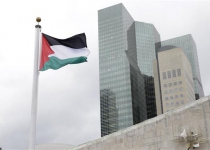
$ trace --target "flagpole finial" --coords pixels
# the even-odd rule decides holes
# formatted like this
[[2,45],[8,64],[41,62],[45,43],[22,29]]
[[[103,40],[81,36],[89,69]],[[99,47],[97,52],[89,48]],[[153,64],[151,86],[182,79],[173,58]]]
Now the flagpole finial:
[[37,17],[36,20],[38,23],[41,22],[41,18],[39,17]]
[[39,17],[37,17],[36,20],[38,23],[39,24],[34,27],[39,28],[41,28],[41,25],[40,27],[39,22],[41,22],[41,18]]

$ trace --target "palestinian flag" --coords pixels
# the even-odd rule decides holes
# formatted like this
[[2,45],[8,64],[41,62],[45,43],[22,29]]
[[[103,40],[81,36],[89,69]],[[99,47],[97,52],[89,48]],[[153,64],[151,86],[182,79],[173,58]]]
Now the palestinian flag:
[[82,63],[87,61],[87,57],[89,54],[90,53],[88,49],[87,50],[86,37],[84,33],[76,35],[72,37],[65,39],[58,39],[42,33],[42,48],[40,64],[40,71],[44,71],[48,69],[53,69],[55,70],[60,68],[66,65],[71,64],[75,64]]

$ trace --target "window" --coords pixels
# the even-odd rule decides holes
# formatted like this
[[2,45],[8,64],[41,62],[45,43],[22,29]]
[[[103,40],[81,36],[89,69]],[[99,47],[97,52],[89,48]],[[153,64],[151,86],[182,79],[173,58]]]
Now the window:
[[178,89],[176,88],[175,87],[174,92],[178,92]]
[[173,99],[173,96],[170,96],[170,99]]
[[182,84],[182,81],[179,81],[179,84]]
[[175,98],[178,98],[178,95],[175,95]]
[[176,77],[176,70],[172,70],[172,73],[173,77]]
[[168,92],[168,90],[166,90],[165,89],[164,94],[167,94]]
[[181,104],[184,104],[184,100],[183,101],[182,99]]
[[165,97],[165,100],[168,100],[168,97]]
[[163,79],[166,79],[166,72],[163,72]]
[[181,69],[177,69],[177,75],[180,76],[181,76]]
[[166,103],[167,108],[169,105],[169,103]]
[[171,102],[171,106],[174,106],[174,102]]
[[181,87],[178,89],[181,91],[183,91],[183,88]]
[[167,86],[167,84],[164,84],[165,89]]
[[176,105],[179,106],[179,101],[178,102],[177,100]]
[[172,83],[169,83],[169,87],[173,86],[172,85]]
[[177,85],[177,82],[174,82],[174,85]]
[[171,89],[170,88],[169,93],[173,93],[173,90]]
[[167,71],[168,78],[171,78],[171,71]]

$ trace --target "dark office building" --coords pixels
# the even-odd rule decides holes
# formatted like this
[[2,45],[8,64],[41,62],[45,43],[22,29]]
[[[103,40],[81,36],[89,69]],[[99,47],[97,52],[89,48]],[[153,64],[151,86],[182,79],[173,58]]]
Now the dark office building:
[[138,22],[135,21],[128,30],[128,49],[129,53],[134,60],[136,60],[138,67],[140,70],[143,76],[144,80],[144,85],[141,84],[142,87],[144,87],[144,95],[141,95],[144,97],[144,101],[146,101],[147,115],[147,119],[157,116],[156,109],[156,105],[154,83],[153,62],[153,61],[156,57],[155,51],[156,47],[156,43],[160,42],[160,36],[156,29],[155,29],[154,25],[148,23]]

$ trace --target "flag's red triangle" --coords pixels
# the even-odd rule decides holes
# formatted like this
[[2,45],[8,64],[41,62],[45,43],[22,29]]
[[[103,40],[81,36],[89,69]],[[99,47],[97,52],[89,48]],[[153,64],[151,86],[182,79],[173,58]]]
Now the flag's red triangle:
[[42,50],[41,54],[40,67],[40,71],[44,66],[44,65],[48,60],[49,62],[49,57],[47,57],[51,54],[54,54],[54,52],[51,48],[48,42],[42,33]]

